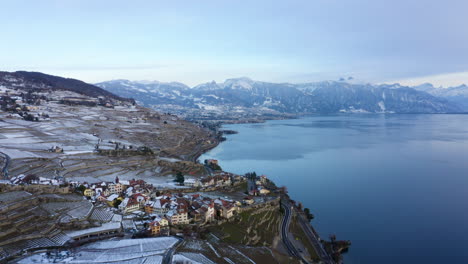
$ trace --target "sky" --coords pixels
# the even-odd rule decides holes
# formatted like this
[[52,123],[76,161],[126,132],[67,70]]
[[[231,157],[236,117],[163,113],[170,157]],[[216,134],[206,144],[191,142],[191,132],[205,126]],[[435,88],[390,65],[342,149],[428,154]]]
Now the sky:
[[438,86],[450,86],[468,82],[468,0],[315,0],[251,1],[199,0],[195,1],[119,0],[0,0],[0,51],[0,70],[11,71],[21,70],[36,71],[79,79],[92,83],[113,79],[179,81],[191,86],[212,80],[222,81],[228,78],[246,76],[257,80],[277,82],[304,82],[330,80],[351,76],[360,82],[416,84],[431,82]]

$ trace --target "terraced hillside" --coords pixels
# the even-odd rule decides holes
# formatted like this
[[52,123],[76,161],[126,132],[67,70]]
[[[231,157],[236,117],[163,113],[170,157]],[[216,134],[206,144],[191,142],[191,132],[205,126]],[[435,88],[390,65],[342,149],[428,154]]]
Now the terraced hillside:
[[114,214],[108,211],[104,211],[100,208],[95,208],[88,200],[83,200],[82,196],[71,194],[35,194],[24,191],[16,191],[6,192],[0,189],[0,263],[5,259],[31,249],[62,247],[71,239],[66,234],[67,231],[89,227],[98,226],[102,223],[110,221]]
[[[191,162],[203,151],[216,145],[216,140],[207,130],[168,114],[160,114],[148,109],[131,105],[123,105],[112,108],[100,106],[89,107],[79,106],[70,106],[51,101],[35,107],[33,113],[46,113],[49,118],[35,122],[16,119],[8,113],[0,112],[0,151],[12,159],[8,167],[10,177],[22,174],[32,174],[46,178],[62,177],[89,181],[112,180],[117,176],[123,179],[142,178],[151,182],[151,177],[156,184],[167,182],[166,177],[156,178],[178,170],[197,175],[205,173],[202,166]],[[143,147],[149,149],[148,155],[142,155],[138,150]],[[55,146],[59,147],[63,152],[49,151]]]

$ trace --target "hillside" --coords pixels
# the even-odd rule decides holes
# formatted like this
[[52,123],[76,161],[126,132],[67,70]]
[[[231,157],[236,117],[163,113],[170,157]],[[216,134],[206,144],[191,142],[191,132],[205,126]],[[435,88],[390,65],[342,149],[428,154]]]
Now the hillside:
[[0,86],[7,87],[13,89],[20,89],[24,91],[44,91],[61,90],[75,92],[79,94],[97,98],[101,96],[107,98],[121,101],[134,102],[132,99],[121,97],[94,85],[89,84],[79,80],[55,76],[37,72],[16,71],[18,72],[0,72]]
[[[95,86],[79,81],[41,74],[18,73],[1,73],[0,94],[0,154],[7,157],[9,177],[31,174],[47,178],[65,177],[69,180],[78,179],[89,182],[113,179],[117,176],[129,180],[137,176],[155,184],[173,184],[172,178],[166,176],[176,171],[181,171],[188,174],[199,175],[206,173],[203,166],[192,162],[205,150],[217,145],[217,137],[205,128],[180,119],[176,116],[169,114],[161,114],[153,110],[136,105],[130,100],[116,96]],[[2,160],[1,167],[5,165]]]

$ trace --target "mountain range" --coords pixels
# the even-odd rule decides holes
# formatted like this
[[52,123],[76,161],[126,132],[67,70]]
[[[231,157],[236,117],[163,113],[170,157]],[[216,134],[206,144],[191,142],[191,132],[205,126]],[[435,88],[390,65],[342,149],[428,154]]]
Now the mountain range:
[[276,83],[257,81],[246,78],[238,78],[228,79],[221,84],[213,81],[190,87],[182,83],[174,82],[114,80],[94,84],[89,84],[78,80],[49,75],[37,72],[17,71],[19,72],[0,72],[0,86],[24,88],[34,90],[45,90],[49,89],[66,90],[89,96],[96,97],[100,96],[112,99],[131,102],[135,100],[142,105],[166,112],[175,113],[193,119],[234,119],[247,116],[275,116],[314,113],[361,112],[382,113],[451,113],[468,112],[468,86],[464,85],[447,88],[437,88],[428,83],[412,87],[403,86],[398,84],[359,84],[342,81],[327,81],[297,84],[287,83]]
[[382,113],[451,113],[468,111],[468,87],[464,86],[444,89],[427,84],[415,87],[402,86],[398,84],[384,84],[380,85],[351,83],[343,81],[328,81],[298,84],[286,83],[275,83],[256,81],[244,77],[240,78],[228,79],[221,84],[214,81],[205,83],[192,87],[176,82],[141,82],[125,80],[115,80],[98,83],[96,85],[120,96],[133,98],[146,106],[156,108],[164,106],[171,106],[182,111],[199,110],[215,110],[243,109],[240,111],[261,110],[292,114],[315,113],[361,112]]

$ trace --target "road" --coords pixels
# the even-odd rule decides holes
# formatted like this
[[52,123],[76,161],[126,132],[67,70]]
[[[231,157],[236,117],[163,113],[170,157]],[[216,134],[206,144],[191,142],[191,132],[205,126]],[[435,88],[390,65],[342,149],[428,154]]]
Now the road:
[[281,225],[281,234],[282,240],[288,251],[291,256],[293,256],[297,257],[302,260],[303,263],[308,263],[310,262],[306,261],[295,247],[293,243],[290,240],[290,238],[288,234],[289,232],[289,227],[291,220],[292,213],[291,210],[291,206],[289,203],[281,202],[281,205],[284,210],[284,216]]
[[308,238],[317,253],[322,261],[327,264],[335,264],[335,263],[323,247],[322,243],[319,240],[319,239],[313,231],[311,226],[308,220],[304,218],[303,214],[298,214],[298,221]]
[[178,239],[178,242],[170,249],[167,252],[163,257],[162,263],[165,264],[171,264],[172,262],[173,255],[178,246],[180,245],[183,240],[182,238],[176,237],[174,237]]
[[[308,263],[300,253],[295,247],[291,241],[288,235],[289,230],[289,226],[291,219],[292,213],[291,208],[291,204],[282,200],[281,205],[284,210],[284,217],[281,226],[281,231],[283,243],[285,244],[291,256],[295,256],[301,259],[304,263]],[[304,222],[307,220],[303,218],[302,214],[298,214],[297,218],[299,223],[303,229],[306,235],[323,263],[328,264],[335,264],[335,263],[324,249],[321,243],[313,231],[308,221]]]

